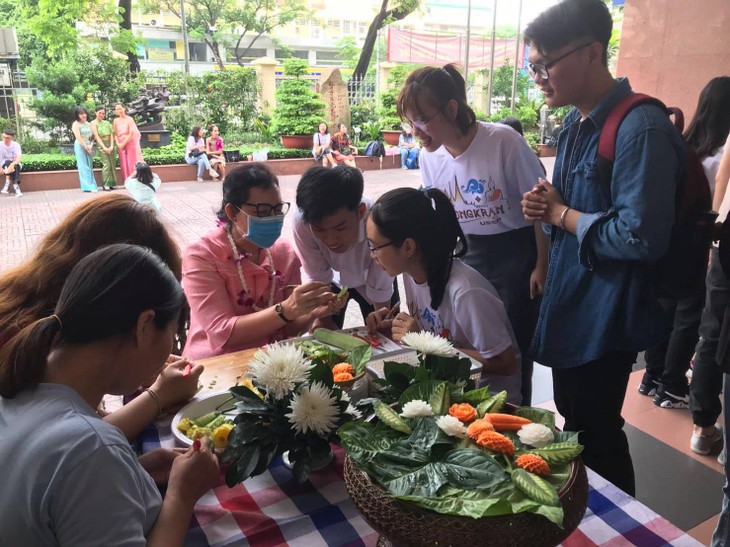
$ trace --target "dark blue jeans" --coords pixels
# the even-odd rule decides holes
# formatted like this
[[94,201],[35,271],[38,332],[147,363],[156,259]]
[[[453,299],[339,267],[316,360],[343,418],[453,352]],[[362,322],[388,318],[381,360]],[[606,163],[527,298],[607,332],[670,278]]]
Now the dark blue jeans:
[[699,332],[700,339],[697,345],[690,391],[690,409],[693,415],[694,424],[703,427],[710,427],[715,423],[722,410],[719,396],[722,389],[723,375],[716,358],[721,331],[727,307],[730,303],[730,283],[720,264],[718,251],[712,248],[706,282],[706,301],[702,314]]

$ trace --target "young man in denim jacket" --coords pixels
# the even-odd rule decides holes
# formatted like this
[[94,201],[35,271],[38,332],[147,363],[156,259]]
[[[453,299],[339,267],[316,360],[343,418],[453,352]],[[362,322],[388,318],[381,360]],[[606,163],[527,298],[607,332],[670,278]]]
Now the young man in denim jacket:
[[596,163],[598,140],[603,124],[614,105],[632,91],[627,78],[614,79],[607,68],[607,49],[612,27],[610,12],[602,0],[565,0],[539,15],[524,32],[530,46],[529,71],[551,108],[572,104],[575,108],[565,119],[559,142],[552,184],[543,180],[523,196],[523,211],[527,220],[542,221],[551,240],[548,272],[540,315],[531,347],[532,358],[553,369],[554,396],[558,411],[566,418],[565,429],[581,432],[584,463],[631,495],[635,492],[634,474],[621,412],[629,377],[638,352],[661,341],[668,331],[668,323],[650,285],[647,265],[666,253],[674,218],[675,189],[685,168],[683,141],[664,111],[653,105],[640,105],[630,112],[619,128],[611,183],[602,182]]

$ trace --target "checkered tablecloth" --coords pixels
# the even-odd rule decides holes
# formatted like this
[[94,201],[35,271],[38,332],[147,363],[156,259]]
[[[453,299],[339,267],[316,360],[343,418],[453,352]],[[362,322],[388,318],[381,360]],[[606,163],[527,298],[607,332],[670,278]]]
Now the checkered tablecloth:
[[[342,479],[344,454],[341,448],[335,448],[333,463],[325,470],[312,474],[308,483],[298,484],[292,480],[291,473],[277,457],[266,472],[230,489],[224,483],[208,492],[197,504],[185,544],[189,547],[208,546],[239,546],[268,547],[287,545],[312,547],[321,546],[370,546],[376,544],[378,534],[372,530],[356,510],[347,493]],[[630,496],[589,470],[589,502],[585,517],[577,530],[563,543],[563,547],[623,546],[655,547],[666,546],[693,547],[701,544]],[[169,420],[158,423],[158,429],[148,429],[140,438],[138,449],[143,453],[160,446],[175,447]]]

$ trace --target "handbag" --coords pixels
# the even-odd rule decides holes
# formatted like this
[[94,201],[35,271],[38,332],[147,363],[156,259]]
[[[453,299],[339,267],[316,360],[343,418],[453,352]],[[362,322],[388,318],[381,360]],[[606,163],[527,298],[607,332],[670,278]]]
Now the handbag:
[[205,154],[205,152],[200,150],[194,150],[189,152],[189,157],[196,158],[204,154]]

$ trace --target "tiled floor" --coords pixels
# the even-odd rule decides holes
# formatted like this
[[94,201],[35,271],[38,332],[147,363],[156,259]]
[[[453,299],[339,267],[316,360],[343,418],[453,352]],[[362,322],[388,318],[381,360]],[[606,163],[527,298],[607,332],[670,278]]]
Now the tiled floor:
[[[688,410],[673,410],[656,408],[649,399],[638,394],[637,388],[642,372],[638,371],[632,375],[624,407],[624,412],[637,474],[637,497],[646,505],[692,535],[704,544],[708,544],[715,525],[721,497],[722,471],[716,460],[717,452],[707,456],[700,456],[690,451],[691,417]],[[63,190],[50,192],[29,192],[22,198],[0,195],[0,272],[17,264],[33,249],[39,238],[58,222],[76,205],[94,197],[76,190]],[[164,184],[158,194],[163,206],[162,218],[182,247],[215,227],[215,213],[220,206],[220,183],[179,182]],[[401,186],[417,187],[421,182],[419,171],[385,170],[365,172],[366,195],[375,199],[389,189]],[[534,403],[553,408],[551,375],[549,369],[536,364],[534,379]],[[283,176],[280,180],[284,200],[293,202],[298,176]],[[360,324],[362,320],[355,305],[348,309],[347,326]],[[284,237],[291,240],[291,215],[285,224]],[[552,158],[545,160],[550,175],[552,169]]]

